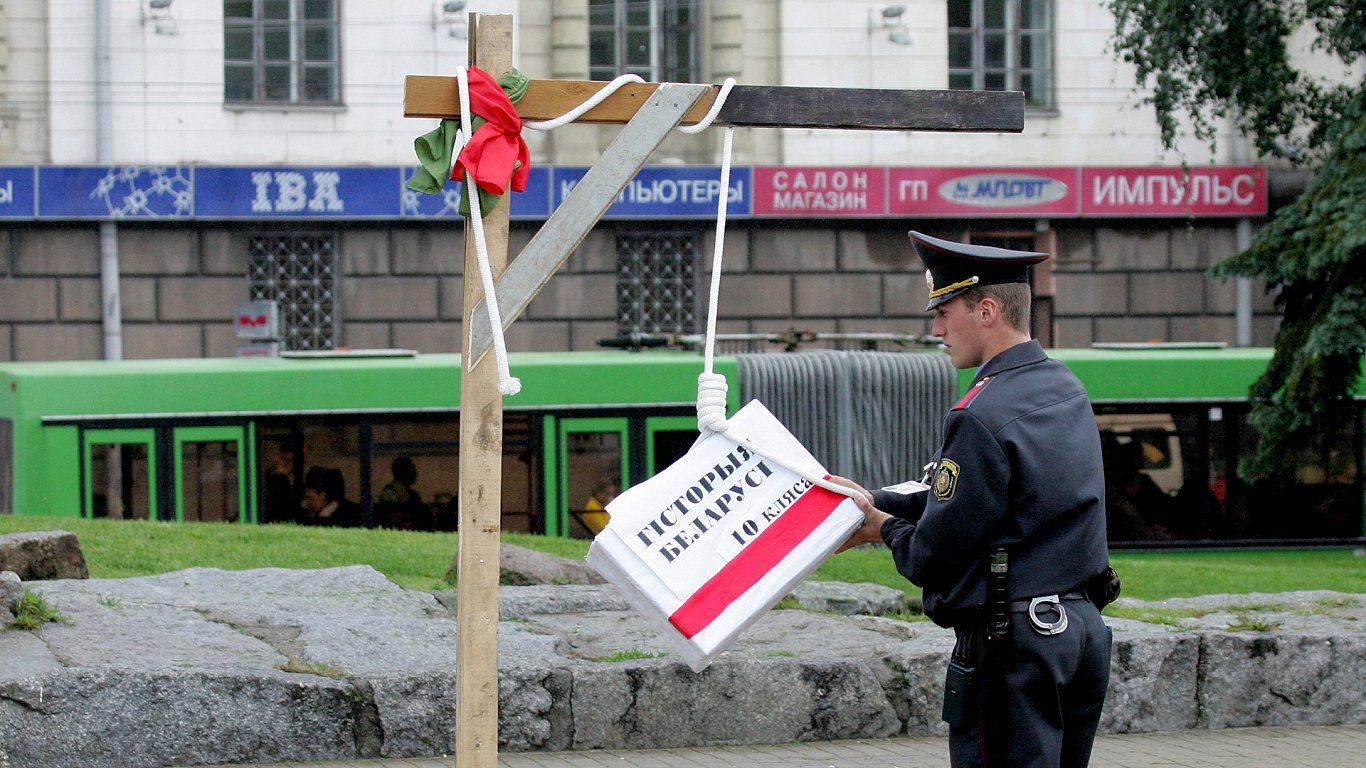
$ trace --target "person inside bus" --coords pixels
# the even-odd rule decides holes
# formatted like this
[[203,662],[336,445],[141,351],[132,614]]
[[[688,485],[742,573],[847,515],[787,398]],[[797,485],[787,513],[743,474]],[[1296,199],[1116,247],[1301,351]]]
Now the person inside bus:
[[298,501],[294,492],[294,453],[292,447],[282,440],[276,444],[276,459],[270,472],[266,475],[262,499],[261,519],[262,523],[293,521],[296,517],[295,512],[298,508]]
[[599,483],[595,486],[589,498],[585,503],[581,517],[584,524],[594,536],[604,528],[611,517],[605,507],[615,498],[618,492],[617,484],[613,481],[607,480]]
[[423,502],[421,495],[414,487],[418,476],[417,470],[412,460],[406,456],[399,456],[391,462],[392,480],[382,489],[375,507],[376,526],[399,529],[431,530],[433,521],[430,508]]
[[302,507],[304,511],[299,520],[300,525],[310,525],[336,527],[355,527],[361,524],[361,511],[359,505],[345,498],[345,481],[342,473],[339,469],[314,466],[305,476]]
[[1172,501],[1142,469],[1142,445],[1132,440],[1122,443],[1112,436],[1107,436],[1102,443],[1102,453],[1105,469],[1107,530],[1110,540],[1119,541],[1166,540],[1172,538],[1168,529],[1157,521],[1165,514]]

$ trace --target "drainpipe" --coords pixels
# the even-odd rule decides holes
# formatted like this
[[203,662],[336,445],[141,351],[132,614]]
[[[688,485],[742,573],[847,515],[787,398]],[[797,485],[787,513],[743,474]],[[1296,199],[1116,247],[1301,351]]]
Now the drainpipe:
[[[1252,279],[1238,276],[1235,280],[1235,315],[1236,347],[1251,347],[1253,338],[1252,327]],[[1235,113],[1233,121],[1232,154],[1233,163],[1237,165],[1246,165],[1250,159],[1248,142],[1240,113]],[[1252,224],[1249,218],[1239,218],[1235,226],[1235,245],[1237,253],[1242,253],[1250,248],[1252,240]]]
[[[113,165],[111,47],[111,0],[95,0],[95,34],[96,38],[95,61],[96,89],[96,164],[106,166]],[[123,357],[121,321],[120,272],[117,238],[117,225],[110,220],[99,224],[100,267],[103,339],[103,355],[105,359],[117,360]]]

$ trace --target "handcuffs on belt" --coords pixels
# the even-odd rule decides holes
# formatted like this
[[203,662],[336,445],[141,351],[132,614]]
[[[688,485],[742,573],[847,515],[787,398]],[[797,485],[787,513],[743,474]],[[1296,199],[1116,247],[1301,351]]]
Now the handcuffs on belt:
[[[1027,612],[1032,628],[1041,635],[1049,636],[1063,633],[1068,625],[1068,616],[1058,594],[1032,598]],[[1056,621],[1048,622],[1041,618],[1037,612],[1042,605],[1045,612],[1056,611],[1058,617]]]

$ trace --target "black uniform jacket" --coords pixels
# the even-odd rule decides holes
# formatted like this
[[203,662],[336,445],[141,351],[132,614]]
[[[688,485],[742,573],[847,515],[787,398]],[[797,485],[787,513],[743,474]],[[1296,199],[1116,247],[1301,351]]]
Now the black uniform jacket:
[[880,531],[902,575],[923,588],[925,613],[940,626],[967,626],[981,621],[987,596],[988,559],[992,550],[1003,545],[1009,552],[1008,592],[1012,601],[1076,590],[1108,566],[1104,502],[1104,477],[1097,425],[1084,387],[1063,364],[1047,357],[1038,342],[1029,340],[999,354],[980,367],[974,385],[945,418],[943,442],[930,471],[931,490],[910,496],[881,489],[873,494],[876,505],[893,516]]

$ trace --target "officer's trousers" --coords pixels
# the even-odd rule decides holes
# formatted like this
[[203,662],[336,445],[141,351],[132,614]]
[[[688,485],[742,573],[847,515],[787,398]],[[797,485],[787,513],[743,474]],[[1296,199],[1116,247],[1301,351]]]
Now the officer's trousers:
[[1069,619],[1066,629],[1057,635],[1042,635],[1031,626],[1027,612],[1012,613],[1008,638],[987,642],[984,627],[959,628],[960,646],[972,649],[977,668],[969,694],[969,710],[962,726],[950,728],[950,755],[952,768],[1084,768],[1088,765],[1108,683],[1112,637],[1097,608],[1087,600],[1070,600],[1063,603]]

